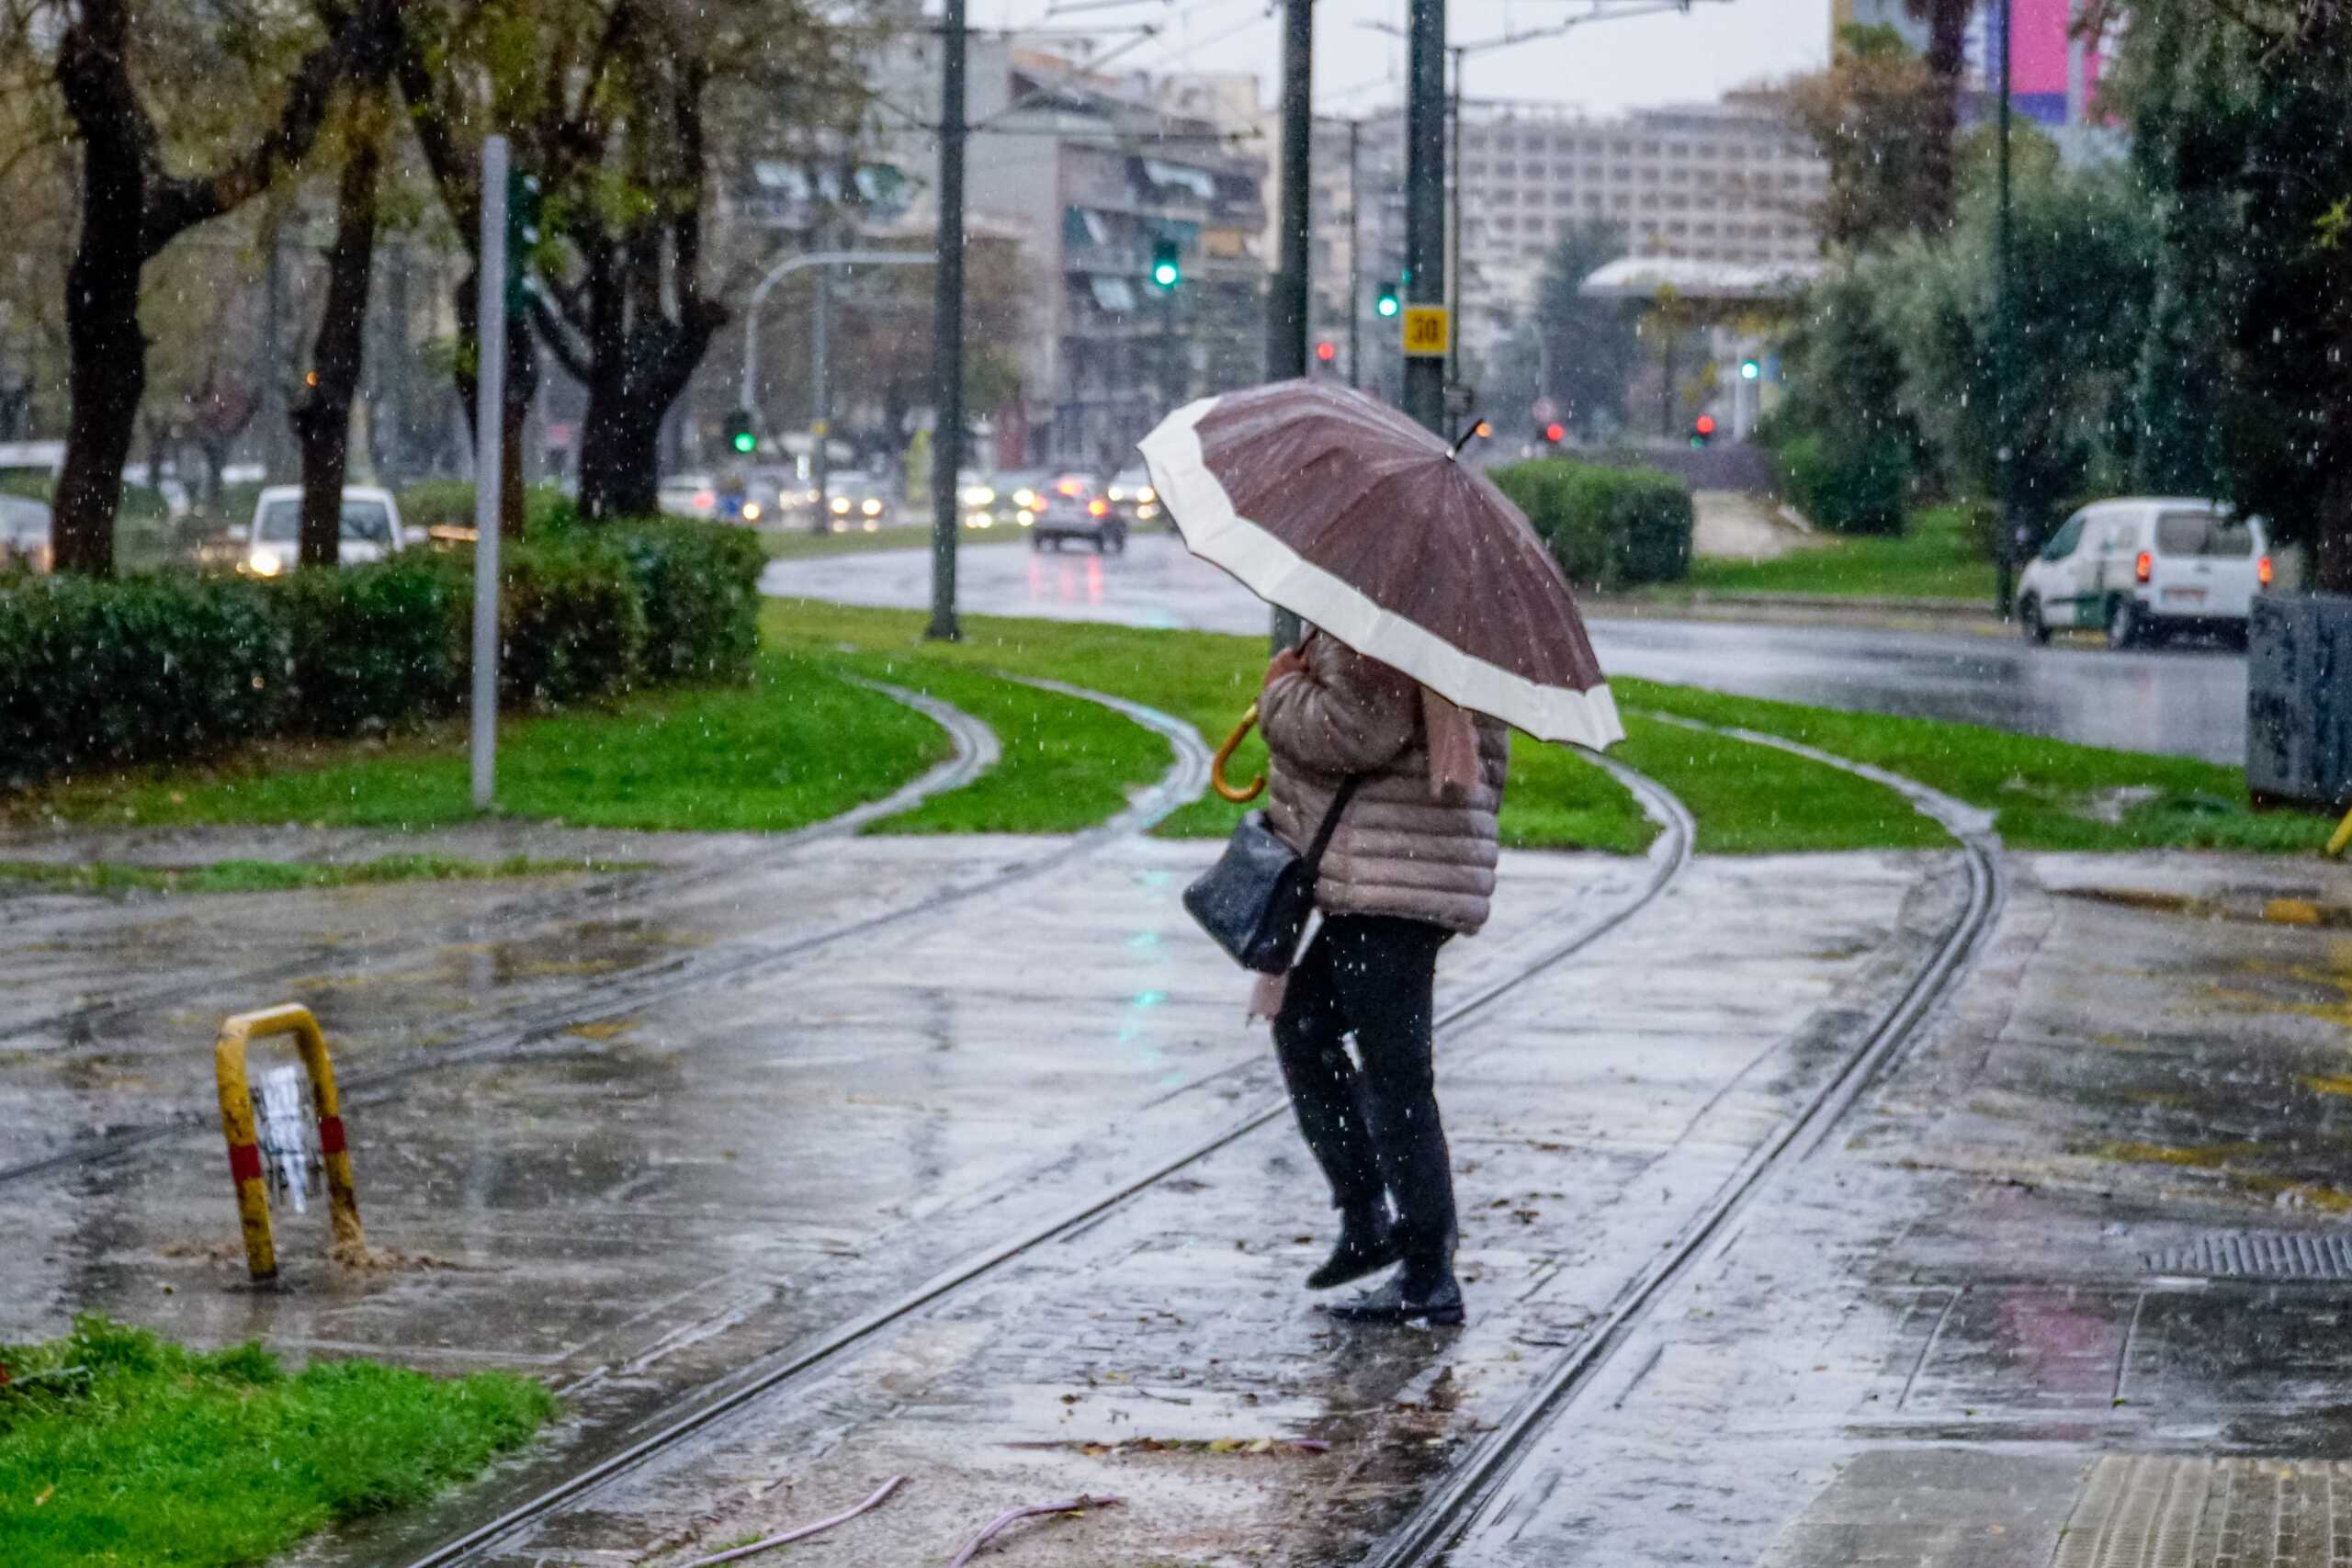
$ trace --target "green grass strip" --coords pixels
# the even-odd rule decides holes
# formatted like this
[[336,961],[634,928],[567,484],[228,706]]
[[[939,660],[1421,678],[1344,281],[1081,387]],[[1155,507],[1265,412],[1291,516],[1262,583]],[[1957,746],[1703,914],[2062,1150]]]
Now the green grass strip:
[[1612,684],[1625,705],[1778,735],[1848,759],[1884,768],[1996,814],[1996,830],[2013,848],[2052,851],[2132,851],[2159,848],[2197,848],[2266,852],[2308,852],[2324,844],[2332,824],[2324,818],[2290,812],[2256,813],[2250,807],[2242,769],[2189,759],[2120,751],[1938,720],[1851,713],[1624,679]]
[[[499,748],[499,807],[509,816],[609,829],[784,831],[804,827],[893,791],[952,752],[949,738],[931,721],[882,695],[845,682],[831,660],[769,651],[759,658],[752,682],[738,688],[662,688],[611,705],[503,722]],[[37,799],[36,807],[73,820],[116,825],[230,823],[421,829],[472,820],[469,757],[458,729],[449,728],[376,747],[356,742],[256,749],[221,764],[151,770],[57,787]]]
[[1816,761],[1732,738],[1690,729],[1631,714],[1626,716],[1627,738],[1611,754],[1656,779],[1683,800],[1698,825],[1694,848],[1700,852],[1735,854],[1949,848],[1952,838],[1891,787]]
[[[964,668],[1054,678],[1144,704],[1191,723],[1213,745],[1220,741],[1257,695],[1268,655],[1263,642],[1248,637],[1037,620],[967,616],[959,644],[925,643],[921,613],[849,607],[812,601],[784,601],[769,605],[763,625],[771,642],[788,647],[850,647],[892,650],[896,680],[925,669]],[[1513,847],[1586,848],[1638,853],[1658,831],[1622,784],[1590,761],[1566,749],[1518,743],[1503,819],[1503,840]],[[1178,810],[1159,830],[1167,837],[1224,838],[1247,808],[1207,795]],[[1263,743],[1254,733],[1237,754],[1228,774],[1238,783],[1264,771]],[[933,804],[941,812],[952,811],[952,795]]]
[[402,854],[348,863],[294,863],[234,859],[191,866],[156,866],[110,862],[65,863],[0,860],[0,879],[33,883],[68,892],[107,893],[140,891],[187,894],[270,892],[422,881],[464,881],[619,872],[644,868],[642,863],[537,858],[522,855],[485,862],[433,854]]
[[80,1568],[97,1563],[141,1564],[141,1568],[220,1568],[262,1562],[325,1526],[420,1504],[527,1441],[556,1407],[539,1384],[499,1371],[445,1381],[366,1360],[318,1361],[293,1374],[256,1344],[205,1355],[173,1345],[146,1331],[87,1316],[66,1339],[0,1348],[14,1382],[0,1393],[0,1541],[8,1568]]
[[[813,534],[801,527],[763,534],[762,539],[772,559],[819,558],[892,549],[928,547],[933,538],[933,528],[926,525],[893,525],[869,532],[855,530]],[[986,530],[966,530],[959,538],[959,548],[976,546],[1025,543],[1029,536],[1025,530],[998,527]]]
[[1172,762],[1172,750],[1163,738],[1100,704],[1047,692],[944,660],[869,656],[844,659],[845,666],[869,676],[922,691],[980,719],[997,735],[1002,753],[996,766],[968,786],[933,796],[913,809],[869,826],[869,833],[1068,833],[1092,827],[1125,808],[1133,793],[1156,782]]
[[1690,592],[1812,594],[1859,597],[1964,599],[1992,605],[1996,575],[1960,507],[1928,508],[1912,515],[1903,536],[1837,537],[1764,561],[1694,559],[1687,580],[1663,592],[1668,596],[1685,596]]

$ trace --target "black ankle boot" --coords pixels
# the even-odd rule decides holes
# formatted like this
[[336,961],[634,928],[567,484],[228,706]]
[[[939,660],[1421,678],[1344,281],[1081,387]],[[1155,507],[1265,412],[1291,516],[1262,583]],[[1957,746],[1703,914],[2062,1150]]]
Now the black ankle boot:
[[1434,1325],[1460,1325],[1465,1318],[1462,1292],[1449,1267],[1418,1270],[1408,1266],[1374,1290],[1328,1309],[1331,1317],[1346,1322],[1399,1324],[1419,1321]]
[[1396,1228],[1384,1213],[1373,1211],[1348,1214],[1343,1220],[1342,1231],[1330,1257],[1306,1279],[1310,1290],[1329,1289],[1369,1275],[1397,1260],[1399,1254]]

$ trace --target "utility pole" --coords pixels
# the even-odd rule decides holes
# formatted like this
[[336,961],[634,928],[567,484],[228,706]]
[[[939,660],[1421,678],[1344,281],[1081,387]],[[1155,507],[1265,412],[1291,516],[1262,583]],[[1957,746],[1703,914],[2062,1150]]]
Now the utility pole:
[[507,241],[509,186],[509,142],[503,135],[490,135],[482,143],[478,261],[475,529],[471,712],[471,786],[474,809],[487,812],[493,804],[500,644],[500,558],[503,457],[503,450],[508,284]]
[[1999,494],[1999,536],[1996,548],[1996,612],[2005,620],[2013,609],[2015,552],[2018,517],[2014,428],[2014,288],[2012,254],[2011,131],[2012,65],[2011,0],[2000,0],[1997,130],[1997,207],[1995,347],[1996,462]]
[[963,421],[964,186],[967,127],[966,87],[966,0],[945,0],[942,33],[944,51],[934,321],[933,403],[936,414],[933,452],[933,606],[927,638],[960,640],[956,604],[956,558]]
[[[1410,0],[1406,139],[1407,164],[1406,261],[1408,302],[1442,307],[1447,298],[1444,257],[1446,120],[1446,0]],[[1408,415],[1441,436],[1445,434],[1444,391],[1447,362],[1441,356],[1407,355],[1404,367],[1404,409]]]
[[811,477],[816,500],[810,532],[820,535],[829,532],[829,463],[831,398],[829,354],[829,320],[831,312],[830,267],[820,265],[814,269],[814,327],[812,334],[813,372]]
[[1359,118],[1348,120],[1349,162],[1348,315],[1348,361],[1350,388],[1359,389],[1363,386],[1361,372],[1361,322],[1360,296],[1362,277],[1360,252],[1361,220],[1360,209],[1360,146],[1362,124]]
[[[1279,252],[1280,272],[1270,299],[1267,378],[1272,380],[1309,375],[1310,225],[1311,220],[1313,0],[1284,0],[1282,64],[1282,158]],[[1277,606],[1272,615],[1271,640],[1276,651],[1297,644],[1303,632],[1298,616]]]
[[1450,211],[1448,220],[1446,276],[1449,288],[1449,316],[1451,324],[1444,376],[1448,388],[1459,385],[1464,282],[1461,261],[1464,175],[1462,154],[1463,136],[1464,81],[1468,47],[1453,46],[1453,87],[1451,107],[1451,142],[1449,157]]

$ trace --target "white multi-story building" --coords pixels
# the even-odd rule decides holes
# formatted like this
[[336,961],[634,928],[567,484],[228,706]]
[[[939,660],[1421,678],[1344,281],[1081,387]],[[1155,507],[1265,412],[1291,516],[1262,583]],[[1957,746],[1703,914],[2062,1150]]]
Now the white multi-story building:
[[[1465,351],[1477,355],[1531,312],[1546,259],[1561,238],[1580,224],[1599,221],[1617,230],[1624,254],[1768,267],[1810,263],[1818,254],[1817,209],[1824,195],[1827,168],[1815,148],[1762,96],[1736,96],[1720,102],[1670,106],[1603,118],[1563,104],[1475,99],[1464,106],[1460,139],[1460,331]],[[1393,109],[1364,122],[1360,138],[1361,243],[1368,275],[1395,273],[1403,255],[1402,114]],[[1318,193],[1330,165],[1319,132],[1317,149]],[[1317,239],[1345,235],[1343,205],[1329,235],[1318,219]]]

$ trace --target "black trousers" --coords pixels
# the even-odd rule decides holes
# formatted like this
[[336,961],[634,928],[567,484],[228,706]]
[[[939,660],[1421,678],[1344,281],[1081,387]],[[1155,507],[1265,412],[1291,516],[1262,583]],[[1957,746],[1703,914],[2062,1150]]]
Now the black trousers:
[[[1384,1190],[1395,1202],[1405,1262],[1416,1273],[1449,1267],[1457,1233],[1449,1155],[1434,1092],[1432,1049],[1434,965],[1439,949],[1452,933],[1427,922],[1385,916],[1340,916],[1327,919],[1293,969],[1272,1033],[1301,1133],[1332,1187],[1335,1206],[1355,1213],[1377,1210]],[[1353,1037],[1363,1066],[1351,1060],[1344,1041]]]

